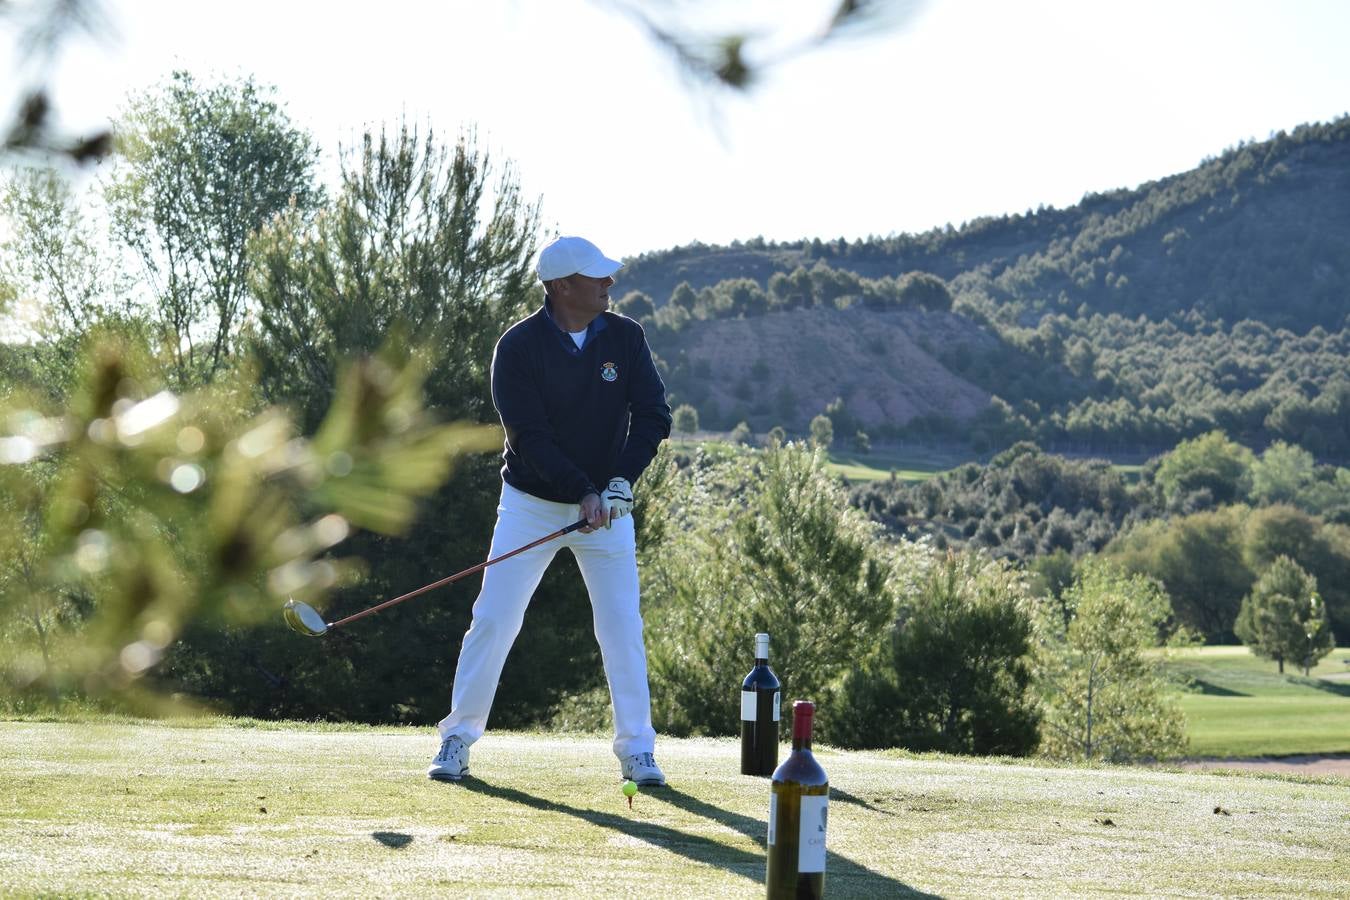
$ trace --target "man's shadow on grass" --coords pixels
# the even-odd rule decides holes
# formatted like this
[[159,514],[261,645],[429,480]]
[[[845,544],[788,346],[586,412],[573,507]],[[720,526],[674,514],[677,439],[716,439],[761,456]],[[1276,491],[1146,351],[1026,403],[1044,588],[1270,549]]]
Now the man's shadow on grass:
[[[762,884],[765,873],[765,858],[762,852],[750,852],[666,826],[637,820],[626,816],[572,806],[545,799],[514,788],[491,784],[471,778],[458,783],[461,787],[485,795],[524,805],[540,811],[565,814],[675,853],[697,862],[718,867]],[[939,896],[919,891],[897,880],[876,872],[833,851],[828,851],[826,870],[831,896],[935,898]],[[648,789],[644,797],[669,803],[678,808],[722,824],[762,845],[766,832],[766,824],[760,820],[726,810],[669,787]]]

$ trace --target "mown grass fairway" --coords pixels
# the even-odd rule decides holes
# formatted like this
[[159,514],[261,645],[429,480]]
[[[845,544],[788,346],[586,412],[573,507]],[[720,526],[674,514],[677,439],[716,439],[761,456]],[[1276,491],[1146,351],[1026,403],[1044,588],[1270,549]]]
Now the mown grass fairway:
[[1187,717],[1191,755],[1234,757],[1272,755],[1350,753],[1350,650],[1335,650],[1305,677],[1298,668],[1287,664],[1284,676],[1277,673],[1274,662],[1257,658],[1245,646],[1214,646],[1187,650],[1173,666],[1194,681],[1194,690],[1181,695],[1181,705]]
[[877,448],[865,454],[837,447],[829,453],[828,469],[852,482],[883,480],[893,476],[900,481],[915,482],[924,481],[936,474],[973,460],[963,455],[893,450]]
[[[0,803],[0,893],[21,895],[210,896],[383,896],[762,897],[767,781],[738,775],[738,747],[732,740],[660,740],[658,755],[674,787],[641,792],[627,809],[607,738],[492,733],[473,748],[473,778],[455,786],[430,782],[422,774],[436,743],[428,730],[314,727],[212,721],[179,725],[94,720],[74,723],[0,722]],[[832,782],[827,890],[831,897],[1204,896],[1344,897],[1350,890],[1350,864],[1343,838],[1350,825],[1350,780],[1206,774],[1129,768],[1080,769],[991,761],[819,751]]]

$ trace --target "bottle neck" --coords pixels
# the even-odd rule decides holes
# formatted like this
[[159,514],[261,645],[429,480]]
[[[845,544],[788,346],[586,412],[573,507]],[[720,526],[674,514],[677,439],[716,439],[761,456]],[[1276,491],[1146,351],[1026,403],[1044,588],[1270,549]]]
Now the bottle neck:
[[761,657],[757,656],[755,659],[755,667],[767,666],[768,662],[767,657]]
[[792,738],[794,751],[809,751],[811,747],[814,712],[814,705],[808,701],[795,701]]

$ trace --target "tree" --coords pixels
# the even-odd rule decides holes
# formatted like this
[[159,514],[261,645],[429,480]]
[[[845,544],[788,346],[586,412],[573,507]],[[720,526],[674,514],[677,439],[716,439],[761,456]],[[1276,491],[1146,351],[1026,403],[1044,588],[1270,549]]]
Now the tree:
[[685,434],[693,434],[699,430],[699,418],[698,411],[692,406],[688,404],[682,404],[673,409],[673,431]]
[[649,296],[639,291],[632,291],[625,295],[615,306],[615,310],[621,314],[638,321],[650,320],[655,314],[655,305]]
[[[892,565],[866,516],[848,504],[841,487],[825,470],[822,458],[796,442],[752,454],[707,450],[667,482],[642,492],[650,498],[645,520],[662,528],[660,543],[644,542],[641,549],[654,720],[662,732],[729,734],[737,727],[736,710],[725,702],[725,684],[739,684],[753,634],[762,631],[771,633],[777,670],[791,674],[790,691],[820,703],[823,730],[841,677],[858,661],[874,654],[881,629],[893,614]],[[671,454],[665,450],[652,467],[657,470]]]
[[1178,622],[1201,634],[1207,642],[1221,643],[1231,641],[1232,629],[1242,598],[1250,589],[1256,577],[1244,560],[1242,540],[1243,507],[1228,507],[1169,520],[1158,519],[1141,522],[1106,547],[1106,555],[1130,572],[1146,575],[1161,582],[1166,591]]
[[[433,130],[403,124],[370,132],[341,155],[341,182],[332,201],[312,220],[293,209],[274,218],[249,242],[251,288],[259,310],[251,342],[261,396],[292,409],[305,433],[316,425],[346,359],[363,357],[388,340],[403,346],[426,368],[425,401],[439,419],[491,423],[497,451],[502,445],[490,396],[489,367],[494,343],[540,296],[532,265],[538,225],[536,204],[523,199],[511,165],[497,166],[468,133],[444,143]],[[342,591],[333,606],[355,612],[373,597],[399,595],[426,582],[421,573],[455,571],[479,561],[500,487],[499,462],[484,454],[468,459],[419,511],[406,538],[396,542],[358,535],[353,546],[372,562],[361,589]],[[468,626],[469,603],[427,603],[395,616],[373,619],[360,638],[371,651],[362,685],[342,691],[340,714],[368,721],[426,720],[445,699],[437,687],[445,671],[453,671],[458,645],[443,638]],[[331,713],[326,695],[347,676],[339,659],[296,658],[254,634],[244,634],[235,646],[200,633],[189,643],[200,663],[183,653],[183,669],[205,673],[193,681],[197,692],[224,696],[239,713],[300,716]],[[558,580],[569,560],[552,568],[540,588],[551,600],[523,629],[519,646],[535,663],[564,672],[551,686],[538,684],[537,674],[508,663],[499,693],[506,722],[524,724],[556,701],[555,692],[590,680],[594,644],[585,640],[585,594],[579,579]],[[242,692],[219,674],[252,643],[263,668],[291,673],[291,686],[285,690],[262,684]],[[405,670],[408,657],[422,661],[413,672]]]
[[1296,502],[1304,488],[1313,481],[1315,465],[1312,454],[1300,447],[1276,440],[1251,465],[1251,494],[1254,501],[1264,504]]
[[1042,597],[1036,607],[1036,681],[1044,708],[1042,751],[1051,757],[1119,762],[1143,758],[1164,758],[1181,754],[1186,746],[1184,716],[1170,695],[1160,656],[1153,653],[1169,615],[1168,599],[1156,582],[1143,576],[1127,574],[1110,564],[1090,561],[1058,601]]
[[731,443],[739,445],[747,445],[751,443],[753,434],[749,426],[745,421],[740,421],[731,431],[728,438]]
[[814,417],[810,423],[810,435],[812,445],[823,450],[828,449],[833,442],[834,432],[832,422],[828,416],[822,414]]
[[236,346],[245,305],[248,239],[256,229],[287,208],[304,217],[319,203],[322,194],[313,181],[317,150],[309,136],[295,127],[271,93],[249,79],[203,87],[188,73],[179,71],[162,87],[135,98],[117,126],[122,160],[106,190],[116,232],[135,253],[154,292],[158,317],[165,330],[176,383],[186,385],[212,380]]
[[1027,755],[1039,743],[1039,715],[1032,692],[1029,659],[1032,632],[1025,587],[1017,573],[1004,564],[983,559],[976,554],[947,554],[942,559],[907,571],[887,647],[875,664],[857,666],[845,680],[829,732],[829,740],[847,747],[870,748],[901,746],[910,749],[984,755]]
[[1194,439],[1183,441],[1164,457],[1154,478],[1169,509],[1178,509],[1187,495],[1200,490],[1207,490],[1217,506],[1245,499],[1250,488],[1253,457],[1250,450],[1229,440],[1221,431],[1213,431]]
[[692,313],[698,301],[698,296],[691,286],[688,281],[681,281],[673,290],[666,306],[680,308],[687,312]]
[[101,307],[126,293],[126,286],[115,265],[110,265],[68,180],[54,169],[15,169],[0,187],[0,219],[7,223],[10,236],[0,241],[0,291],[36,302],[31,326],[38,335],[48,339],[81,334],[97,319]]
[[939,277],[926,272],[915,271],[907,273],[899,279],[897,286],[897,296],[901,307],[918,308],[937,311],[951,310],[954,301],[946,283]]
[[1331,652],[1335,645],[1325,607],[1317,593],[1317,582],[1290,558],[1282,555],[1258,578],[1250,594],[1244,598],[1235,628],[1239,637],[1256,655],[1276,661],[1279,673],[1283,673],[1286,658],[1302,667],[1306,676],[1319,659]]
[[403,330],[429,364],[428,400],[447,417],[494,421],[488,382],[492,347],[505,328],[539,298],[531,266],[538,226],[538,204],[524,200],[509,162],[497,178],[493,160],[468,132],[449,147],[429,127],[424,135],[404,121],[398,128],[365,133],[358,147],[345,149],[341,156],[341,183],[337,199],[313,220],[294,206],[262,228],[248,247],[252,290],[258,301],[258,323],[252,347],[260,365],[259,380],[266,398],[302,408],[308,427],[333,391],[335,374],[343,359],[378,349],[391,331]]

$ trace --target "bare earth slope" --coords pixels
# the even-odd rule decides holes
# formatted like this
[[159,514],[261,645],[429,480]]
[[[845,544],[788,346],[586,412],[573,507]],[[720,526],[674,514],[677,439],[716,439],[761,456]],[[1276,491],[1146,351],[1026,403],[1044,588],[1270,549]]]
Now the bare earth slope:
[[[692,322],[677,335],[652,334],[653,350],[672,367],[668,382],[678,401],[685,399],[704,411],[710,398],[719,410],[732,412],[756,428],[806,421],[839,396],[864,428],[886,422],[901,424],[931,412],[967,421],[988,405],[989,395],[940,363],[935,355],[960,345],[974,354],[997,339],[966,318],[946,313],[850,311],[798,309],[751,318]],[[791,415],[783,408],[785,388],[795,409]]]

